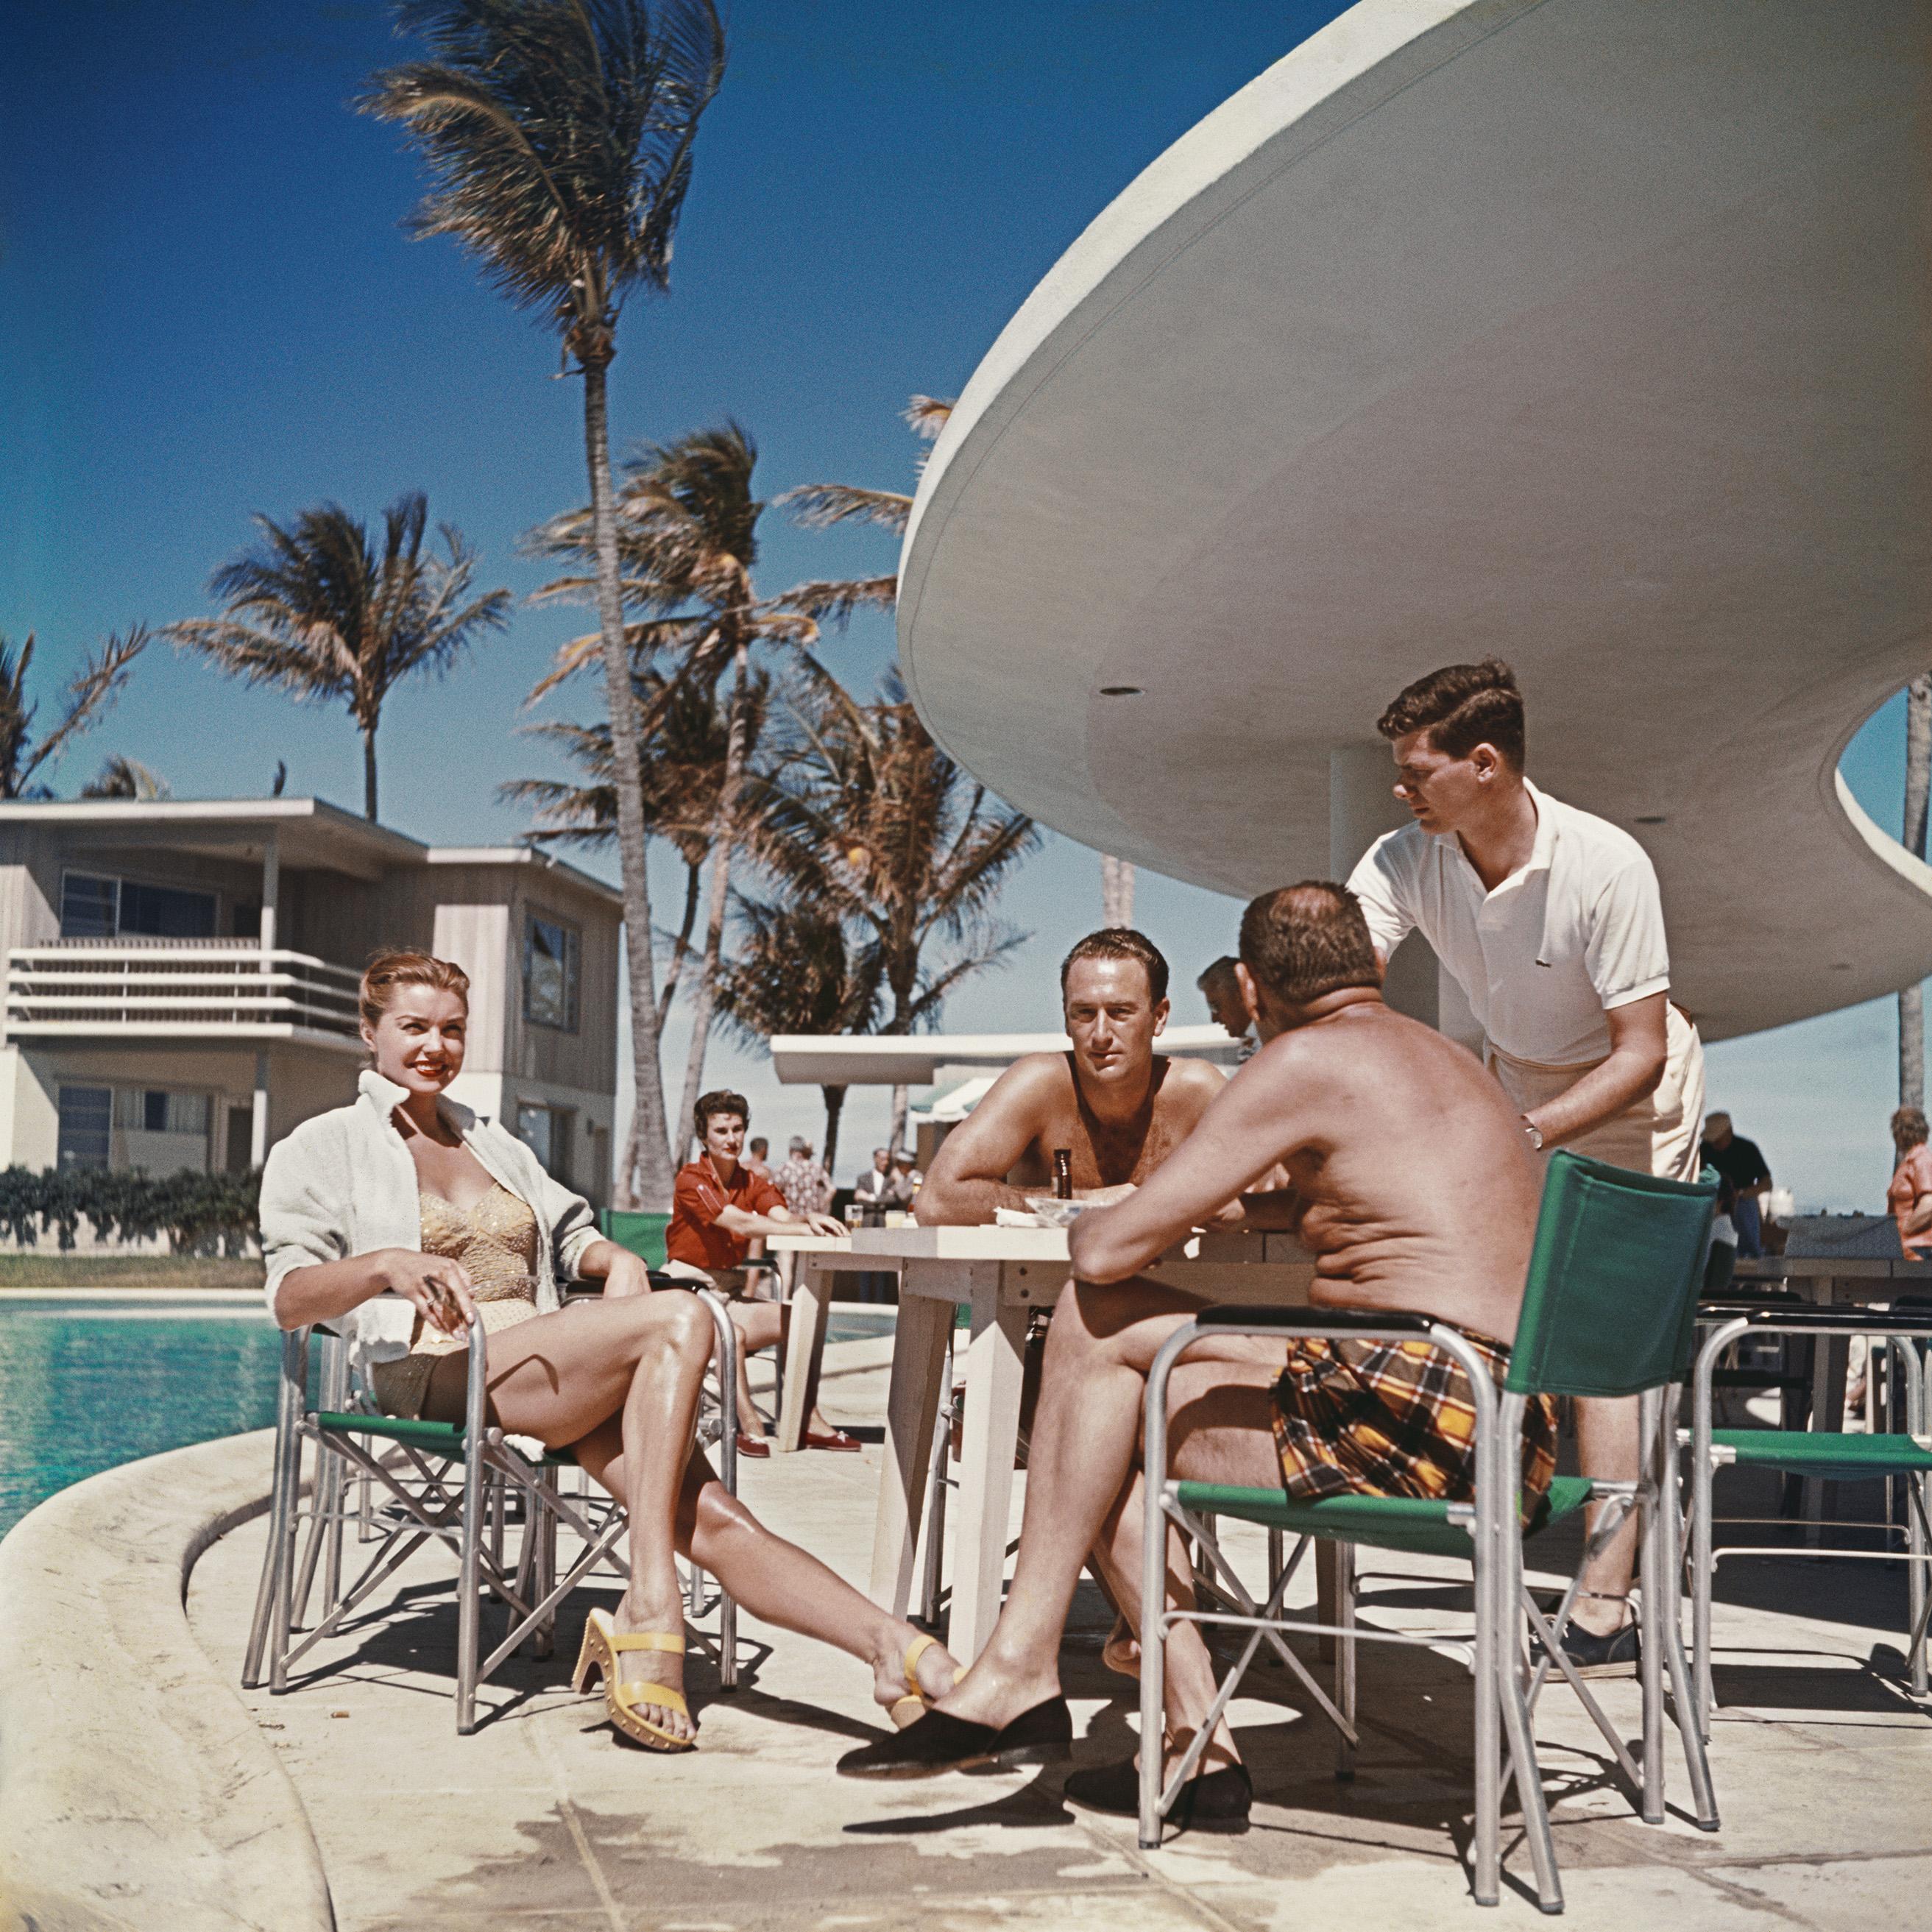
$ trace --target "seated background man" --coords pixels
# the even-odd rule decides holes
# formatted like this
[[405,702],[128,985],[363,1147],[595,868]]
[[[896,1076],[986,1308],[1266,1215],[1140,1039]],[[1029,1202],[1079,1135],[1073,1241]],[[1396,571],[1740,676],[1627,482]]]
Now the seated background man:
[[940,1146],[916,1200],[916,1217],[922,1226],[991,1223],[998,1207],[1024,1209],[1027,1197],[1052,1192],[1054,1150],[1070,1149],[1076,1198],[1102,1196],[1142,1182],[1192,1130],[1225,1083],[1219,1071],[1203,1062],[1176,1061],[1153,1050],[1168,1017],[1168,962],[1152,942],[1132,928],[1112,928],[1091,934],[1075,944],[1060,968],[1064,1015],[1072,1051],[1028,1055],[1012,1064]]
[[[1226,1086],[1186,1142],[1129,1198],[1077,1223],[1072,1242],[1075,1276],[1059,1300],[1048,1342],[1016,1578],[988,1646],[958,1685],[907,1731],[848,1755],[839,1768],[850,1775],[915,1775],[988,1760],[1045,1762],[1070,1741],[1071,1720],[1059,1690],[1058,1650],[1081,1565],[1097,1545],[1115,1601],[1138,1622],[1141,1571],[1138,1438],[1146,1376],[1162,1344],[1198,1306],[1188,1296],[1130,1277],[1282,1162],[1293,1192],[1250,1199],[1275,1224],[1293,1226],[1317,1259],[1311,1300],[1318,1306],[1414,1311],[1455,1325],[1472,1337],[1500,1381],[1519,1316],[1541,1181],[1510,1102],[1472,1055],[1382,1002],[1379,967],[1359,904],[1346,887],[1316,881],[1258,898],[1243,917],[1240,972],[1264,1046]],[[1204,1340],[1172,1381],[1170,1468],[1181,1479],[1286,1489],[1302,1499],[1348,1492],[1464,1498],[1474,1487],[1473,1398],[1461,1366],[1422,1342],[1293,1340],[1254,1337]],[[1176,1819],[1238,1827],[1247,1816],[1251,1786],[1224,1722]],[[1194,1626],[1181,1624],[1168,1638],[1166,1690],[1169,1731],[1184,1748],[1213,1700],[1213,1663]],[[1526,1508],[1545,1492],[1554,1467],[1554,1410],[1543,1400],[1527,1417],[1522,1472]],[[1066,1795],[1095,1808],[1131,1813],[1138,1795],[1131,1763],[1075,1773]],[[1186,1568],[1176,1554],[1168,1587],[1184,1608]]]
[[1244,1063],[1258,1048],[1252,1030],[1252,1021],[1244,999],[1236,970],[1238,962],[1231,956],[1222,956],[1210,963],[1198,977],[1196,985],[1203,994],[1212,1021],[1242,1044],[1240,1058]]
[[[741,1094],[720,1089],[700,1096],[693,1114],[701,1150],[676,1177],[671,1216],[664,1232],[668,1273],[728,1290],[743,1288],[742,1269],[752,1238],[802,1228],[846,1239],[844,1225],[825,1214],[794,1214],[769,1177],[759,1174],[740,1158],[748,1120],[748,1103]],[[729,1305],[738,1340],[738,1450],[754,1457],[770,1455],[763,1423],[751,1396],[747,1365],[750,1353],[782,1340],[789,1311],[776,1301],[740,1298]],[[857,1441],[826,1424],[814,1409],[804,1440],[808,1447],[857,1451]]]

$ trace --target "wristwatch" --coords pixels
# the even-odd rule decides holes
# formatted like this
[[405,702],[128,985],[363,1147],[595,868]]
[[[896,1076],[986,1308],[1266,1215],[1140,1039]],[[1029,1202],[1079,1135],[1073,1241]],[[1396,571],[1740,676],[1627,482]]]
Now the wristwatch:
[[1526,1114],[1521,1116],[1524,1131],[1532,1150],[1539,1152],[1544,1150],[1544,1141],[1542,1133]]

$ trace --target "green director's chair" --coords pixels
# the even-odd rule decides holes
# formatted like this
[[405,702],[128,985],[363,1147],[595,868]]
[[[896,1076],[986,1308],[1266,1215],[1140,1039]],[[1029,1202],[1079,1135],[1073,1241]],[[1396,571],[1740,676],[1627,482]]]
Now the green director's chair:
[[[1570,1682],[1612,1751],[1648,1823],[1664,1819],[1663,1676],[1667,1668],[1700,1826],[1717,1829],[1716,1807],[1679,1630],[1674,1448],[1677,1385],[1687,1372],[1716,1189],[1654,1178],[1558,1150],[1550,1163],[1508,1376],[1501,1390],[1465,1336],[1426,1316],[1400,1312],[1253,1307],[1208,1308],[1168,1339],[1150,1372],[1144,1419],[1146,1517],[1142,1625],[1140,1844],[1150,1848],[1250,1664],[1265,1641],[1340,1734],[1340,1776],[1353,1775],[1357,1642],[1369,1639],[1458,1652],[1474,1679],[1475,1790],[1473,1892],[1480,1904],[1499,1902],[1502,1801],[1513,1778],[1518,1786],[1541,1909],[1559,1912],[1563,1900],[1532,1728],[1534,1705],[1553,1665]],[[1175,1481],[1167,1474],[1167,1388],[1172,1367],[1198,1336],[1227,1334],[1428,1341],[1462,1364],[1476,1396],[1476,1495],[1468,1502],[1352,1496],[1299,1502],[1281,1490]],[[1546,1615],[1524,1584],[1522,1544],[1593,1502],[1605,1504],[1586,1554],[1604,1547],[1634,1513],[1640,1523],[1641,1763],[1635,1760],[1568,1658],[1561,1642],[1581,1585],[1574,1579],[1552,1616]],[[1521,1444],[1526,1402],[1536,1395],[1639,1398],[1643,1469],[1634,1482],[1558,1477],[1527,1529],[1518,1529]],[[1355,1617],[1354,1546],[1462,1558],[1474,1565],[1474,1628],[1468,1640],[1361,1626]],[[1238,1630],[1246,1639],[1192,1744],[1163,1783],[1165,1636],[1181,1620]],[[1238,1578],[1210,1526],[1215,1516],[1250,1522],[1299,1539],[1258,1603]],[[1338,1622],[1333,1625],[1283,1614],[1283,1600],[1300,1559],[1316,1539],[1337,1546]],[[1170,1524],[1204,1552],[1226,1608],[1168,1609],[1165,1566]],[[1330,1699],[1282,1638],[1290,1630],[1335,1638],[1335,1696]]]

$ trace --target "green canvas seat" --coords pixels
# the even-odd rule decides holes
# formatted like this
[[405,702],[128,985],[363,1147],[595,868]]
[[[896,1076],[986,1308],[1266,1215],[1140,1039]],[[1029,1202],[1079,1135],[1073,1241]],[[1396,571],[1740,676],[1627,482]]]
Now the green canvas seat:
[[[321,1430],[358,1434],[414,1445],[428,1452],[439,1453],[454,1460],[461,1460],[465,1454],[465,1433],[460,1425],[429,1420],[350,1412],[319,1411],[312,1419]],[[575,1457],[567,1450],[546,1450],[541,1459],[543,1466],[552,1468],[576,1467]]]
[[1789,1474],[1834,1480],[1868,1480],[1932,1470],[1932,1450],[1922,1447],[1907,1434],[1837,1434],[1820,1432],[1762,1430],[1713,1430],[1713,1445],[1728,1451],[1737,1465],[1771,1468]]
[[[1198,1515],[1230,1517],[1298,1535],[1336,1540],[1400,1552],[1468,1559],[1474,1554],[1469,1530],[1470,1506],[1417,1498],[1347,1496],[1307,1502],[1292,1501],[1285,1491],[1184,1482],[1174,1485],[1179,1504]],[[1592,1486],[1586,1478],[1558,1477],[1552,1481],[1546,1504],[1525,1534],[1535,1535],[1578,1512],[1590,1498]]]
[[[1358,1647],[1363,1640],[1407,1642],[1462,1655],[1475,1680],[1475,1765],[1472,1888],[1479,1904],[1499,1900],[1502,1796],[1514,1778],[1542,1910],[1560,1912],[1563,1900],[1533,1732],[1534,1706],[1552,1668],[1574,1688],[1635,1793],[1645,1822],[1663,1822],[1664,1680],[1670,1677],[1697,1823],[1715,1830],[1717,1810],[1678,1626],[1676,1484],[1670,1478],[1677,1386],[1689,1368],[1716,1192],[1714,1180],[1688,1185],[1622,1170],[1559,1150],[1550,1160],[1517,1331],[1502,1388],[1467,1336],[1425,1316],[1397,1312],[1294,1308],[1207,1308],[1172,1334],[1151,1366],[1143,1416],[1145,1519],[1142,1543],[1140,1736],[1163,1736],[1166,1640],[1177,1622],[1226,1628],[1243,1645],[1192,1741],[1174,1763],[1142,1751],[1139,1844],[1158,1846],[1164,1817],[1190,1777],[1250,1664],[1265,1642],[1340,1733],[1339,1775],[1352,1776]],[[1303,1502],[1276,1489],[1189,1482],[1168,1473],[1167,1396],[1173,1366],[1196,1340],[1230,1332],[1265,1336],[1425,1340],[1462,1366],[1474,1408],[1474,1496],[1466,1502],[1348,1496]],[[1640,1765],[1577,1672],[1562,1642],[1581,1586],[1579,1573],[1552,1616],[1524,1586],[1522,1543],[1595,1502],[1600,1505],[1585,1552],[1603,1550],[1634,1515],[1640,1530],[1643,1709]],[[1637,1399],[1644,1467],[1631,1482],[1559,1477],[1527,1530],[1516,1521],[1524,1418],[1529,1402],[1544,1395]],[[1357,1620],[1354,1551],[1359,1546],[1470,1562],[1474,1632],[1466,1643],[1430,1630],[1367,1628]],[[1336,1620],[1332,1624],[1284,1613],[1286,1592],[1307,1549],[1319,1540],[1336,1548]],[[1251,1596],[1217,1540],[1220,1518],[1246,1521],[1269,1531],[1269,1582],[1263,1600]],[[1167,1546],[1175,1528],[1194,1544],[1208,1586],[1192,1604],[1168,1607]],[[1292,1630],[1335,1637],[1336,1678],[1332,1699],[1282,1638]],[[1526,1634],[1540,1644],[1540,1660],[1531,1664]]]

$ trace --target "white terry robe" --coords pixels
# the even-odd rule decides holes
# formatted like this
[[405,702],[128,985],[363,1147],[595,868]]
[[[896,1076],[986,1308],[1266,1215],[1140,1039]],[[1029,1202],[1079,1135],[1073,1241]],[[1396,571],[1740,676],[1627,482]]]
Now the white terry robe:
[[[260,1210],[268,1307],[279,1318],[278,1298],[282,1282],[291,1271],[391,1247],[418,1250],[422,1237],[417,1169],[392,1115],[408,1091],[370,1070],[360,1075],[357,1100],[303,1122],[270,1151],[262,1176]],[[528,1204],[538,1220],[536,1308],[546,1313],[561,1306],[557,1280],[573,1276],[584,1251],[601,1236],[589,1202],[550,1177],[528,1147],[501,1126],[445,1096],[438,1102],[441,1114],[491,1178]],[[385,1294],[329,1323],[347,1340],[358,1377],[376,1360],[399,1358],[407,1353],[416,1311],[404,1298]]]

